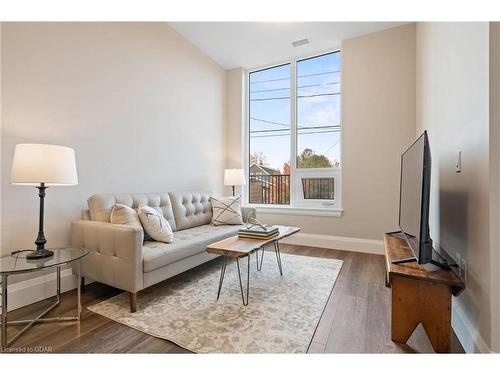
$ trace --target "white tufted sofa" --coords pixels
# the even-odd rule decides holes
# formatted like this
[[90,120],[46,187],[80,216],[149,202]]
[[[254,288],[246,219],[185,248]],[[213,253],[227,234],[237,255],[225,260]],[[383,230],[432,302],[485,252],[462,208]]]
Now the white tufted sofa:
[[[97,194],[88,199],[88,210],[82,211],[82,219],[72,223],[72,246],[84,248],[91,252],[81,261],[82,276],[129,292],[132,312],[136,311],[136,296],[138,291],[217,257],[205,251],[208,244],[236,234],[240,226],[212,226],[210,222],[212,217],[212,208],[210,202],[211,192],[187,192],[179,193],[171,192],[169,193],[134,194]],[[174,231],[174,243],[168,244],[157,242],[143,242],[144,234],[142,228],[113,224],[109,223],[112,207],[117,203],[126,205],[135,209],[141,204],[160,208]],[[253,208],[242,207],[244,221]]]

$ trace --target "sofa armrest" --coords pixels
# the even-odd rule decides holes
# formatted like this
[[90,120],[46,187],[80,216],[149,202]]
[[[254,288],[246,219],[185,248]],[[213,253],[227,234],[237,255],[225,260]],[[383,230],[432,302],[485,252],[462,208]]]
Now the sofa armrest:
[[254,212],[256,215],[256,209],[255,207],[245,206],[241,206],[242,216],[242,221],[246,223],[251,212]]
[[82,276],[131,292],[137,292],[143,288],[143,278],[142,249],[144,233],[142,228],[94,221],[79,220],[72,223],[72,246],[88,250],[89,254],[82,259],[81,267]]

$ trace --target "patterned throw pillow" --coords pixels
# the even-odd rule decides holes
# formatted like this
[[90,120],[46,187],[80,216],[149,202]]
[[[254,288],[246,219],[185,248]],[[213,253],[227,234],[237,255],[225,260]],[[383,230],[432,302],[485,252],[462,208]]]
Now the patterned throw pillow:
[[241,196],[234,196],[232,197],[222,197],[218,198],[212,197],[210,198],[213,211],[212,221],[211,223],[216,226],[219,225],[234,225],[243,224],[241,208]]
[[159,242],[172,243],[173,241],[173,232],[168,222],[164,217],[160,211],[148,206],[143,205],[139,205],[138,214],[140,220],[146,233],[154,240]]

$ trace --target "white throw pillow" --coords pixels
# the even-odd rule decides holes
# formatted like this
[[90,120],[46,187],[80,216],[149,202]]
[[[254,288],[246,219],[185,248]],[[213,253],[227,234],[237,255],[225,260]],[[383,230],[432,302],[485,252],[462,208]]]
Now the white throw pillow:
[[234,225],[243,224],[241,208],[241,196],[234,196],[232,197],[222,197],[218,198],[212,197],[210,198],[212,206],[213,212],[212,221],[211,223],[216,226],[219,225]]
[[168,222],[164,217],[160,211],[148,206],[143,205],[139,205],[138,214],[140,220],[144,229],[151,238],[157,241],[168,243],[173,243],[173,232]]
[[112,209],[111,213],[110,220],[112,224],[118,224],[142,227],[140,220],[136,211],[128,206],[121,204],[115,204]]

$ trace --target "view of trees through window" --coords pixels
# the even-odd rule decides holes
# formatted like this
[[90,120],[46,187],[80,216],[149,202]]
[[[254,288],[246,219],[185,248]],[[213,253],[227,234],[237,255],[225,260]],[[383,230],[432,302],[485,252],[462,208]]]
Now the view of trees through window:
[[[291,160],[296,160],[296,168],[329,168],[340,167],[340,52],[335,52],[294,62],[294,67],[290,63],[249,73],[249,197],[250,203],[277,204],[290,204],[291,178]],[[296,187],[301,189],[308,185],[308,190],[316,192],[308,198],[322,199],[320,191],[328,195],[328,199],[332,199],[333,191],[326,191],[324,182],[320,187],[317,179],[306,180],[305,185]],[[294,68],[296,85],[292,90],[291,68]],[[294,100],[296,115],[292,121],[291,111]],[[297,154],[292,156],[292,140],[296,146]],[[296,139],[292,139],[292,134],[296,134]]]
[[297,168],[303,168],[340,167],[340,52],[336,52],[303,60],[297,61]]

